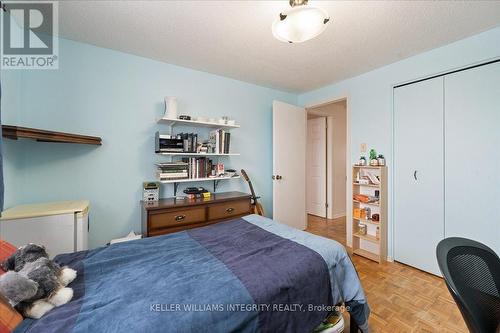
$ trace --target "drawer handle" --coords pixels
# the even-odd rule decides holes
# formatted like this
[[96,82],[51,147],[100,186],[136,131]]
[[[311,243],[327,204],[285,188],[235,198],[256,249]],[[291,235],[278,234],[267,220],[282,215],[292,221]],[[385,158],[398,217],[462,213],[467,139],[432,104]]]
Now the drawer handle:
[[187,217],[184,215],[177,215],[176,217],[175,215],[175,220],[178,222],[182,221]]
[[235,209],[231,207],[226,209],[226,213],[230,214],[234,212]]

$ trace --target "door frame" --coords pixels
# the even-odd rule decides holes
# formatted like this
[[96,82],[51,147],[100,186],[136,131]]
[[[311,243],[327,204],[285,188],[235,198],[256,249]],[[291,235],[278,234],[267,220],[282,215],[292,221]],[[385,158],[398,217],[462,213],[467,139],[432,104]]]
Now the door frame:
[[[346,95],[341,95],[334,97],[328,98],[320,102],[316,102],[311,104],[307,104],[303,107],[307,110],[343,101],[345,100],[346,106],[346,170],[346,223],[346,244],[348,248],[352,248],[352,223],[348,223],[352,220],[352,187],[348,184],[352,184],[351,159],[351,127],[350,104],[349,105],[350,97],[347,93]],[[327,149],[331,149],[328,143],[328,136],[327,138]],[[327,175],[327,183],[330,179]],[[327,202],[330,199],[327,194]]]

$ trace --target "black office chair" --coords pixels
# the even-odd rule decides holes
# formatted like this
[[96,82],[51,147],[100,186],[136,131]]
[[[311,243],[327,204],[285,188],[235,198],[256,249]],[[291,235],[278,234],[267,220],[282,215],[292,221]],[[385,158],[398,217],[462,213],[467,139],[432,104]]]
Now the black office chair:
[[494,251],[485,245],[475,241],[463,238],[453,237],[442,240],[438,245],[436,250],[439,267],[444,277],[447,287],[459,308],[470,332],[475,333],[491,333],[500,332],[500,259]]

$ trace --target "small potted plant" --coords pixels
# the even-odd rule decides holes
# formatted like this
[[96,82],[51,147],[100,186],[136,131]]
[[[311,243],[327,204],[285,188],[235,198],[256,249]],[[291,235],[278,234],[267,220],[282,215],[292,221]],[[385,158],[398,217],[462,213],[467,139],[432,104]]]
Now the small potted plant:
[[381,166],[385,166],[385,157],[381,154],[379,154],[377,158],[378,161],[378,165]]
[[373,149],[371,149],[369,154],[370,156],[370,165],[372,166],[376,166],[378,165],[377,154],[375,150]]
[[363,166],[367,165],[367,162],[365,156],[361,156],[359,160],[358,165]]

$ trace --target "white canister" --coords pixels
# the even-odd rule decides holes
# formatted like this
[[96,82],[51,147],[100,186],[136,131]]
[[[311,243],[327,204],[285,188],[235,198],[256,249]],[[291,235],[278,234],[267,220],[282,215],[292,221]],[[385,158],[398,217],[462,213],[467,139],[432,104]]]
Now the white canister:
[[166,97],[165,98],[165,113],[164,117],[170,119],[177,119],[177,101],[176,97],[168,96]]

